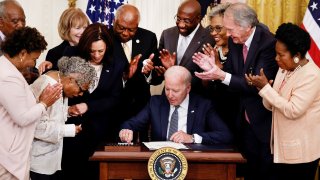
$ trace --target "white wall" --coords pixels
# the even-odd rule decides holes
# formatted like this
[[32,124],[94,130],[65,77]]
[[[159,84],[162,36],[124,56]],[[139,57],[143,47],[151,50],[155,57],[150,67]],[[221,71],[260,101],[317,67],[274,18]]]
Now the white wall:
[[[68,6],[68,0],[18,0],[21,4],[24,9],[26,16],[26,21],[27,26],[36,27],[45,37],[48,44],[47,49],[54,47],[61,43],[62,40],[60,38],[57,31],[57,26],[59,18],[62,13]],[[159,40],[162,31],[167,28],[175,25],[174,16],[180,3],[183,0],[129,0],[129,3],[134,5],[140,10],[141,16],[140,27],[150,30],[156,33]],[[88,0],[77,0],[77,7],[81,8],[85,13]],[[38,63],[44,60],[47,53],[46,50],[40,57]]]

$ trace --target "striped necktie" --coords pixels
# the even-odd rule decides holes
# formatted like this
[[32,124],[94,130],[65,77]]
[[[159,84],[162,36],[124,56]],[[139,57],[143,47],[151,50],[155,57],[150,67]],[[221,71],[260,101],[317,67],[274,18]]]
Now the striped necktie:
[[179,120],[178,112],[178,108],[181,106],[177,105],[179,106],[175,106],[175,108],[171,116],[170,124],[169,129],[168,138],[166,139],[170,140],[170,138],[174,133],[178,131],[178,118]]

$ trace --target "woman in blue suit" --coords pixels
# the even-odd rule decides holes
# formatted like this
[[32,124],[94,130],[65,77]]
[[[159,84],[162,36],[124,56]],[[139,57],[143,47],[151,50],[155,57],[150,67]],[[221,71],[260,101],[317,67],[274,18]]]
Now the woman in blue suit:
[[113,113],[122,89],[122,72],[118,71],[111,59],[111,54],[113,51],[113,47],[112,40],[105,25],[97,23],[88,26],[82,35],[78,45],[79,46],[67,48],[65,55],[70,56],[79,56],[87,60],[95,69],[98,77],[94,86],[87,91],[82,97],[75,99],[70,103],[69,114],[72,117],[68,119],[67,123],[81,124],[83,129],[81,133],[74,138],[65,138],[62,165],[64,179],[92,179],[92,177],[87,177],[85,173],[90,172],[87,168],[88,163],[88,159],[92,154],[99,143],[107,141],[115,141],[117,137],[116,123]]

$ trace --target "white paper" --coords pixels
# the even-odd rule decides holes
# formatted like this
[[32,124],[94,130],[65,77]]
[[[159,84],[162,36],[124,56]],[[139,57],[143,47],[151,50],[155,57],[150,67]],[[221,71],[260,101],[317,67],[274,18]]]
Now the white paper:
[[188,149],[185,145],[181,143],[177,143],[170,141],[155,141],[151,142],[143,142],[146,147],[150,149],[148,150],[155,150],[165,147],[171,147],[177,149]]

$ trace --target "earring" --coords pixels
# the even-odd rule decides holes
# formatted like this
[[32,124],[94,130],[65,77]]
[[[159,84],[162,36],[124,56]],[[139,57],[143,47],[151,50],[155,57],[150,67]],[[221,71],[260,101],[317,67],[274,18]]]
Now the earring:
[[299,62],[299,58],[298,57],[294,57],[293,60],[296,64]]
[[20,62],[24,61],[22,60],[24,59],[20,58]]

